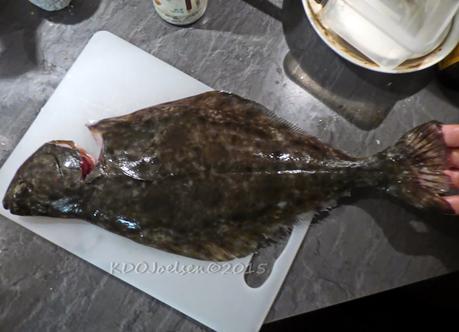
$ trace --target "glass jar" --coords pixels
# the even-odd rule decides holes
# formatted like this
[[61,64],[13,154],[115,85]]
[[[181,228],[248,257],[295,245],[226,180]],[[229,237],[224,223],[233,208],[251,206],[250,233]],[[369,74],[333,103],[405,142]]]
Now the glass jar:
[[195,22],[200,19],[203,15],[207,7],[208,0],[153,0],[154,5],[157,12],[161,18],[170,23],[176,25],[187,25]]
[[49,11],[55,11],[60,10],[66,7],[70,4],[71,0],[29,0],[30,2],[39,7],[42,9]]

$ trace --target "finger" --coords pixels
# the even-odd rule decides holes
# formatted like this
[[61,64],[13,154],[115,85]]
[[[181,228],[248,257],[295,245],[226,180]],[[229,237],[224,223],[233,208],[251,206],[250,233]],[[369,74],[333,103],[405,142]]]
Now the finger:
[[459,171],[453,170],[447,170],[443,172],[447,175],[448,175],[451,181],[452,186],[455,188],[459,188]]
[[459,168],[459,149],[452,149],[449,154],[448,157],[448,162],[450,166],[450,167]]
[[459,195],[455,195],[453,196],[447,196],[443,197],[450,205],[453,210],[454,210],[455,214],[459,214]]
[[447,146],[452,147],[459,147],[459,125],[455,124],[456,125],[442,125],[442,130],[445,142]]

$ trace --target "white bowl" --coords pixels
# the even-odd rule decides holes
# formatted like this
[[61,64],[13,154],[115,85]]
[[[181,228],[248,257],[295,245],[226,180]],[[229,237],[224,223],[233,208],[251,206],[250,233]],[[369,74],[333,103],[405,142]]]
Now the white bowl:
[[434,50],[425,56],[407,60],[397,67],[393,69],[383,68],[378,65],[360,52],[332,31],[325,28],[321,23],[316,14],[320,11],[322,5],[318,4],[313,0],[303,0],[303,5],[309,21],[322,40],[332,49],[338,54],[347,60],[359,66],[375,71],[387,73],[406,73],[418,71],[430,67],[445,58],[456,46],[459,40],[459,14],[455,16],[449,32],[442,43]]

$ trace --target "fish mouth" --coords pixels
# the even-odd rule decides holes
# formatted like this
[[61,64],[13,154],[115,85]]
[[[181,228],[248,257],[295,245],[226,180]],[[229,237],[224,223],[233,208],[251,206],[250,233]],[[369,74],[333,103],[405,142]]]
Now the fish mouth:
[[68,141],[61,140],[57,141],[53,141],[53,144],[64,147],[72,149],[78,151],[80,156],[80,167],[82,179],[84,179],[95,169],[96,163],[95,159],[83,148],[79,146],[74,142],[72,141]]

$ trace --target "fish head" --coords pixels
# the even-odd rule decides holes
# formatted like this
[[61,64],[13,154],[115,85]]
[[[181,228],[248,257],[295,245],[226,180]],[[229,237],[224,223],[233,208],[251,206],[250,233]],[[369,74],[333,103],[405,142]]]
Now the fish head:
[[3,200],[3,204],[4,208],[10,210],[11,213],[19,215],[40,215],[59,216],[64,214],[63,208],[69,208],[70,201],[76,196],[84,183],[84,177],[92,168],[94,164],[87,154],[70,141],[53,141],[45,144],[26,160],[18,170],[10,184]]

